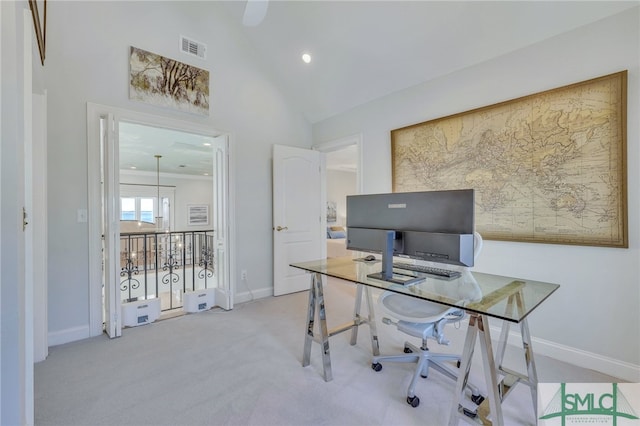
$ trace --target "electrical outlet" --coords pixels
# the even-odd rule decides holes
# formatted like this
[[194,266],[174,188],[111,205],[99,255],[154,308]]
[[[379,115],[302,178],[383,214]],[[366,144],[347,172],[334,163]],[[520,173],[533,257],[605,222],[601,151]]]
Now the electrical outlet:
[[241,279],[242,281],[246,281],[247,279],[247,271],[245,270],[241,270]]

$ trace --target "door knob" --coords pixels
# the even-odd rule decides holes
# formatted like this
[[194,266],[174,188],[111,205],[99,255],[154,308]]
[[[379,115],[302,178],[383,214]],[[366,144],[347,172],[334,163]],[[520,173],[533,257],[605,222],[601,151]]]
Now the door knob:
[[285,227],[277,226],[276,229],[278,231],[288,230],[288,227]]
[[23,216],[23,231],[27,230],[26,229],[26,226],[29,224],[27,220],[27,213],[25,207],[22,208]]

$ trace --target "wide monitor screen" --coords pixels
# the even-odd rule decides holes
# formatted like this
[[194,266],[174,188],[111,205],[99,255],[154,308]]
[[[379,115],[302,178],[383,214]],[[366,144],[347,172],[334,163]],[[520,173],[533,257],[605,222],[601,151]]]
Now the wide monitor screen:
[[469,188],[464,190],[430,191],[398,193],[371,194],[347,196],[347,227],[380,229],[385,230],[470,234],[474,233],[474,190]]
[[[466,266],[473,266],[474,200],[474,189],[433,191],[358,195],[347,196],[347,249],[376,253],[382,253],[384,257],[400,256],[441,263]],[[393,237],[389,238],[389,231],[393,231]]]

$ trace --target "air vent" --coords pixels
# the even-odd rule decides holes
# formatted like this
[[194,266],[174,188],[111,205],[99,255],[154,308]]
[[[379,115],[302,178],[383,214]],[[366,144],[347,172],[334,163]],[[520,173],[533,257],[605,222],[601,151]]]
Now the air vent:
[[198,57],[202,59],[206,59],[206,45],[193,40],[187,38],[181,35],[180,41],[181,51],[188,54]]

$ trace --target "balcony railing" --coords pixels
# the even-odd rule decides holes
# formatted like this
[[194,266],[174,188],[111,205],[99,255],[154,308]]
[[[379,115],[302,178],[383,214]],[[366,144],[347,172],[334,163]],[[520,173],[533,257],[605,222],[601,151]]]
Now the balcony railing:
[[167,301],[162,302],[162,310],[165,311],[182,307],[182,295],[186,292],[215,287],[214,252],[214,230],[203,231],[136,233],[120,233],[121,299],[125,302],[152,299],[168,294]]

